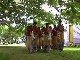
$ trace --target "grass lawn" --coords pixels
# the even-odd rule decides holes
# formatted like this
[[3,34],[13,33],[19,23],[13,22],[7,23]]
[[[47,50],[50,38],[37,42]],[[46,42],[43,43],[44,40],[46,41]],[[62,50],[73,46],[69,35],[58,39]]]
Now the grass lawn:
[[30,54],[27,52],[25,47],[11,47],[7,46],[9,47],[5,46],[7,47],[0,47],[0,60],[80,60],[80,48],[78,47],[75,48],[71,47],[65,47],[63,52],[55,51],[51,50],[49,53],[39,52],[34,53]]
[[7,54],[0,53],[0,60],[10,60],[10,59]]

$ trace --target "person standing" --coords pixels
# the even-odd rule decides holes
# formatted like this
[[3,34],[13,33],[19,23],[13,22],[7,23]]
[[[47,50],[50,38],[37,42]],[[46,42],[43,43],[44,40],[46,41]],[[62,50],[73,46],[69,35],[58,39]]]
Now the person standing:
[[52,49],[54,49],[54,50],[58,48],[57,36],[57,29],[55,24],[54,27],[52,31]]
[[33,48],[32,45],[32,39],[31,35],[32,31],[32,26],[27,26],[26,36],[26,40],[25,44],[27,49],[28,49],[29,53],[32,53]]
[[62,21],[60,19],[57,27],[58,35],[58,47],[59,51],[63,51],[64,43],[64,27],[61,23]]
[[42,26],[41,30],[42,34],[42,38],[41,36],[42,42],[42,49],[44,45],[44,35],[45,37],[44,31],[45,27]]
[[33,25],[32,30],[34,35],[33,42],[33,51],[36,52],[37,50],[37,48],[38,44],[37,46],[38,42],[37,44],[38,40],[38,31],[37,22],[34,22]]
[[38,29],[38,37],[37,46],[38,50],[40,50],[42,45],[42,32],[39,26]]
[[46,28],[45,26],[43,33],[44,31],[44,42],[43,40],[44,47],[43,48],[45,52],[48,52],[50,50],[50,46],[49,33],[49,23],[46,23]]

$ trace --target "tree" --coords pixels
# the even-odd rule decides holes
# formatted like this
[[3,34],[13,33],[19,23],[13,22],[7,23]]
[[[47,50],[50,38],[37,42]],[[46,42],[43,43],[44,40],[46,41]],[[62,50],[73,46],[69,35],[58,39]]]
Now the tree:
[[[12,31],[11,33],[12,34],[14,35],[16,32],[16,35],[17,33],[19,37],[20,36],[24,34],[25,28],[27,24],[28,19],[29,17],[29,20],[33,19],[34,21],[38,21],[39,25],[38,23],[38,26],[42,25],[40,24],[42,21],[46,22],[50,22],[48,23],[54,24],[56,20],[57,21],[61,19],[64,20],[62,19],[68,20],[70,23],[75,24],[73,23],[80,24],[80,18],[79,20],[80,16],[79,18],[80,14],[80,8],[79,10],[80,6],[79,4],[80,2],[79,0],[65,0],[67,1],[63,0],[21,0],[19,1],[21,2],[17,3],[13,0],[0,0],[0,25],[2,26],[7,25],[9,27],[8,30],[9,28],[8,32]],[[43,5],[44,3],[48,3],[49,6],[50,4],[50,6],[55,8],[60,14],[55,16],[49,12],[44,11],[41,7],[42,3]],[[14,28],[10,25],[14,23],[15,23],[16,23],[16,25]],[[21,18],[24,16],[25,16],[25,18]],[[65,9],[61,8],[64,7],[65,7]],[[0,32],[2,32],[1,30]],[[13,33],[12,33],[13,32],[15,32]]]

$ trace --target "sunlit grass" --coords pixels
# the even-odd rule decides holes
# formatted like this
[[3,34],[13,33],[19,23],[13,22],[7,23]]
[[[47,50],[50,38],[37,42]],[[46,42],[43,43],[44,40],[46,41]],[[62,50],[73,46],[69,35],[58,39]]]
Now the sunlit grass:
[[55,50],[54,51],[52,50],[48,53],[43,53],[45,52],[41,51],[35,53],[29,54],[26,49],[25,47],[0,47],[0,52],[4,54],[7,54],[9,56],[10,60],[80,60],[80,48],[79,47],[77,48],[70,47],[66,47],[65,46],[64,51],[60,52]]
[[80,51],[80,47],[66,47],[65,46],[64,51]]

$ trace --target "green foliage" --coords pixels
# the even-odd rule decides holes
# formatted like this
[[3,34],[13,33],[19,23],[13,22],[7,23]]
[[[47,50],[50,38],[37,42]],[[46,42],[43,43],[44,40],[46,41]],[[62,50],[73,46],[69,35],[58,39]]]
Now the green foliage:
[[[8,1],[10,0],[3,1],[5,0],[1,0],[0,4],[1,2],[0,7],[0,14],[1,14],[0,18],[2,19],[8,17],[10,21],[11,22],[5,22],[9,24],[10,23],[16,22],[14,23],[19,24],[21,23],[22,25],[26,25],[26,23],[25,19],[21,19],[21,16],[25,16],[24,15],[28,17],[32,15],[37,17],[33,17],[33,20],[35,18],[39,20],[39,19],[43,21],[43,20],[51,23],[55,23],[52,21],[56,19],[51,15],[53,14],[49,13],[48,13],[44,11],[41,7],[41,5],[45,3],[45,2],[49,4],[47,5],[53,6],[56,10],[57,8],[57,12],[59,10],[57,6],[60,5],[61,6],[65,6],[66,8],[67,9],[63,9],[61,13],[62,16],[63,14],[64,18],[66,17],[70,17],[68,18],[73,21],[73,19],[78,18],[79,20],[80,13],[79,15],[80,8],[79,10],[80,6],[79,3],[80,1],[78,0],[74,1],[76,0],[68,0],[67,2],[60,0],[21,0],[21,2],[19,3],[17,3],[13,0]],[[5,13],[5,11],[8,11],[8,13]],[[63,17],[58,17],[62,19]],[[47,13],[47,17],[46,15]],[[66,12],[63,12],[64,11]],[[43,18],[44,17],[46,18]]]
[[[23,35],[25,31],[25,28],[27,24],[28,19],[26,19],[32,16],[33,17],[29,19],[29,20],[33,19],[34,21],[38,20],[37,23],[38,21],[38,26],[39,26],[43,25],[41,23],[42,21],[52,23],[50,24],[55,24],[55,21],[59,22],[57,21],[60,19],[67,19],[70,23],[75,24],[73,23],[80,24],[80,1],[78,0],[69,0],[65,1],[59,0],[19,0],[22,2],[17,3],[13,0],[0,0],[0,24],[2,28],[0,28],[1,35],[3,36],[5,36],[3,35],[8,36],[8,39],[11,35],[12,37],[16,36],[17,37]],[[57,11],[61,13],[59,17],[58,15],[55,16],[49,12],[44,11],[41,7],[41,5],[45,4],[43,3],[49,3],[47,4],[51,7],[54,7]],[[59,9],[59,8],[63,7],[63,6],[67,8],[61,10],[60,12]],[[5,31],[4,25],[7,25],[9,28],[6,30]],[[13,27],[10,25],[14,23],[15,21],[16,25],[15,27]],[[24,16],[26,16],[26,18],[21,18]]]

